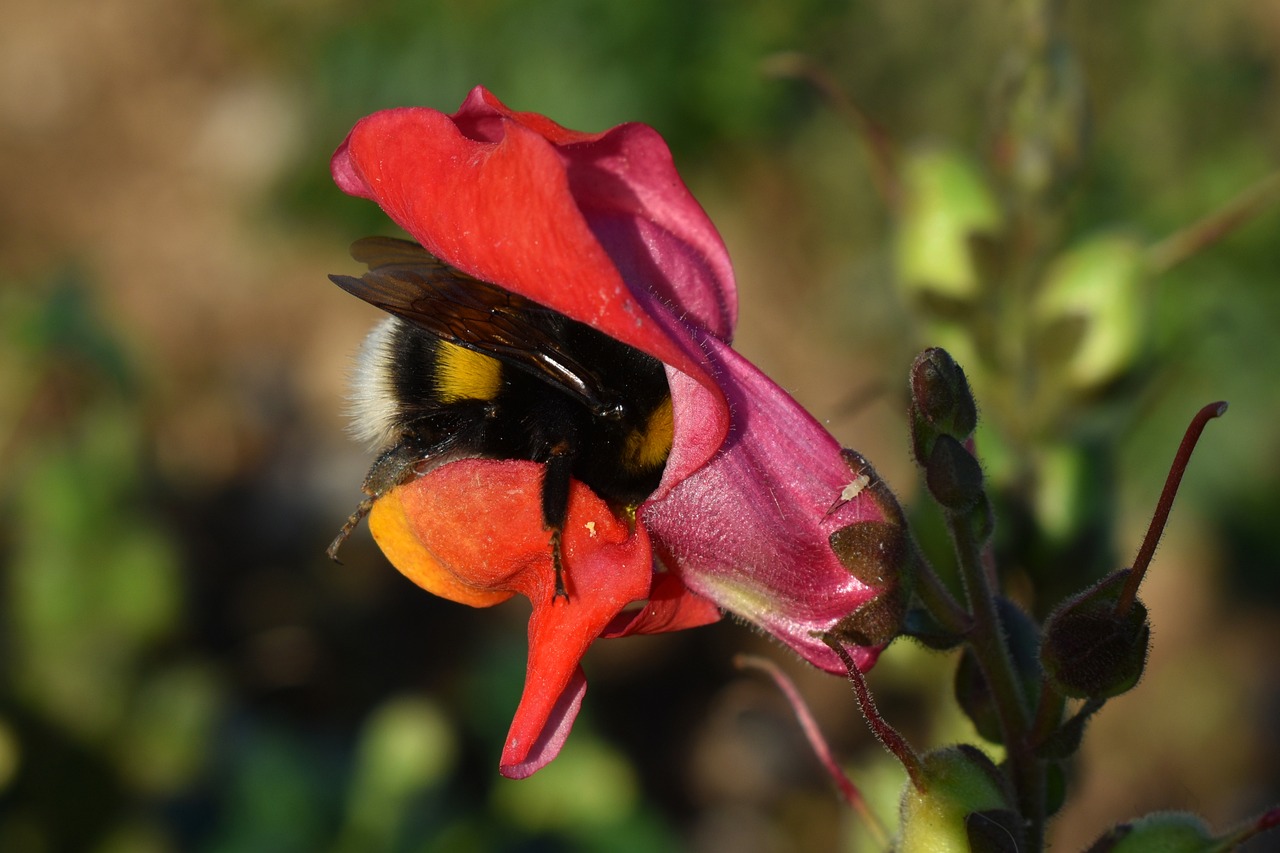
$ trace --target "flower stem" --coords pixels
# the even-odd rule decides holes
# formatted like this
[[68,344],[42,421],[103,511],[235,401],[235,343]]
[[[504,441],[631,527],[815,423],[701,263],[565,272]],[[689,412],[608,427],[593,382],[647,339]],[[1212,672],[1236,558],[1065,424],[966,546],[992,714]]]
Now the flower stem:
[[1065,707],[1065,697],[1052,687],[1048,679],[1042,679],[1040,695],[1028,739],[1031,746],[1038,749],[1057,729],[1062,720],[1063,711]]
[[951,594],[917,544],[913,539],[911,546],[911,576],[915,583],[913,590],[924,606],[941,627],[957,636],[966,636],[973,628],[973,619],[968,612]]
[[1038,849],[1044,822],[1044,781],[1042,764],[1035,756],[1028,739],[1029,712],[1017,679],[1011,656],[998,617],[995,598],[969,518],[965,514],[947,513],[947,521],[955,548],[974,624],[969,636],[969,642],[994,698],[1020,812],[1027,821],[1031,849]]
[[1162,240],[1147,250],[1148,268],[1155,274],[1161,274],[1212,245],[1255,217],[1280,198],[1280,170],[1270,174],[1235,197],[1222,208]]
[[1180,483],[1197,442],[1209,420],[1222,416],[1227,409],[1227,402],[1220,401],[1203,406],[1189,424],[1172,464],[1150,525],[1115,607],[1115,614],[1122,616],[1128,612],[1137,596],[1137,592],[1165,527]]
[[998,620],[995,598],[982,562],[977,543],[966,518],[958,515],[947,518],[955,546],[973,623],[969,638],[1000,708],[1001,726],[1007,745],[1011,745],[1014,737],[1025,731],[1028,713],[1025,702],[1017,685],[1012,660],[1004,642],[1004,635]]
[[874,735],[903,765],[914,787],[918,790],[925,790],[925,785],[922,761],[897,730],[892,727],[879,713],[871,696],[863,674],[839,640],[828,634],[823,634],[820,639],[833,650],[845,665],[862,713]]
[[752,655],[737,655],[734,659],[734,665],[740,669],[756,669],[770,677],[788,700],[813,751],[834,781],[846,801],[859,816],[878,847],[887,849],[889,842],[888,835],[884,827],[871,810],[858,788],[841,769],[807,705],[794,684],[772,660]]

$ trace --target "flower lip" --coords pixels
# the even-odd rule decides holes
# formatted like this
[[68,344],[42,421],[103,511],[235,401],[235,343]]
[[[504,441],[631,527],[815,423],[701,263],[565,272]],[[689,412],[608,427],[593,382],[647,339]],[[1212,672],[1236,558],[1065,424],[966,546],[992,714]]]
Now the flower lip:
[[[606,632],[611,636],[672,630],[713,622],[720,616],[714,604],[687,596],[676,578],[654,585],[650,539],[642,526],[633,529],[583,484],[573,482],[563,542],[570,601],[555,597],[549,538],[541,519],[542,466],[527,461],[470,459],[451,463],[391,491],[374,504],[369,527],[388,559],[413,582],[439,596],[473,606],[490,607],[519,593],[533,602],[529,626],[529,674],[501,762],[503,773],[521,779],[554,757],[577,712],[586,686],[578,663],[592,642]],[[652,599],[643,612],[622,614],[633,601]]]

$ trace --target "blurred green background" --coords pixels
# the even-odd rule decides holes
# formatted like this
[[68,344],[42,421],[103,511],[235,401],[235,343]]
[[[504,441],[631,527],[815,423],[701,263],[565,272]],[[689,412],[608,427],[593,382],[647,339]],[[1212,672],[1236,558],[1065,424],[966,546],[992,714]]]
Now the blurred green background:
[[[902,778],[867,736],[843,681],[803,669],[780,648],[734,625],[598,644],[586,661],[591,690],[568,747],[552,766],[525,783],[499,779],[495,764],[523,679],[525,601],[478,613],[430,597],[393,572],[361,531],[334,566],[323,550],[354,505],[369,456],[343,434],[344,374],[376,312],[341,293],[324,276],[355,269],[345,250],[355,237],[394,231],[372,204],[343,197],[328,181],[327,158],[357,118],[379,108],[417,103],[450,111],[480,82],[509,104],[588,131],[635,119],[656,126],[728,243],[742,287],[740,348],[876,466],[906,501],[920,505],[903,416],[906,368],[919,347],[944,341],[971,370],[988,425],[978,444],[1000,489],[1000,547],[1011,590],[1032,610],[1133,557],[1185,422],[1201,404],[1225,397],[1233,408],[1206,432],[1144,593],[1154,619],[1153,657],[1143,684],[1099,714],[1071,776],[1070,802],[1053,827],[1058,849],[1079,849],[1111,822],[1155,808],[1193,808],[1222,828],[1280,799],[1280,437],[1275,375],[1280,365],[1280,212],[1263,207],[1212,247],[1161,267],[1148,250],[1267,179],[1280,162],[1280,6],[1270,0],[1074,2],[1047,32],[1026,23],[1036,4],[1009,0],[891,0],[711,2],[232,0],[7,0],[0,35],[0,851],[133,851],[859,850],[862,839],[771,687],[730,667],[735,651],[762,651],[788,664],[854,780],[888,813]],[[871,677],[883,711],[921,748],[975,736],[950,702],[952,658],[895,643]],[[802,51],[857,107],[839,106],[776,54]],[[894,148],[889,192],[869,133],[850,110],[872,119]],[[940,555],[930,513],[918,508],[920,537]],[[1008,294],[1053,293],[1029,307]]]

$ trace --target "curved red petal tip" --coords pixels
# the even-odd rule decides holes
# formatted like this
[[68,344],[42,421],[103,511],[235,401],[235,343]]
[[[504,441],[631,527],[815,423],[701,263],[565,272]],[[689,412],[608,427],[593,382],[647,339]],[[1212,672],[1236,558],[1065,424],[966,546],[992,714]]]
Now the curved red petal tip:
[[626,606],[649,595],[653,576],[650,543],[642,527],[631,533],[617,519],[597,514],[606,506],[584,486],[575,482],[571,491],[571,504],[563,538],[567,599],[554,597],[553,569],[543,578],[545,593],[533,598],[533,609],[528,626],[529,648],[525,687],[503,754],[502,767],[517,767],[532,772],[551,759],[560,746],[578,706],[569,700],[585,689],[579,664],[589,647]]
[[581,668],[577,667],[572,677],[540,724],[528,716],[517,713],[504,746],[499,768],[502,775],[512,779],[524,779],[543,767],[557,756],[567,738],[585,695],[587,684]]
[[501,763],[504,774],[530,774],[554,757],[570,727],[586,687],[579,664],[588,648],[626,607],[649,596],[654,576],[650,541],[643,527],[634,529],[612,513],[607,504],[581,483],[572,482],[561,546],[568,599],[555,596],[555,572],[548,531],[543,527],[541,505],[543,466],[526,461],[470,459],[451,463],[394,490],[376,503],[371,521],[377,540],[397,568],[428,590],[463,603],[485,605],[519,592],[532,601],[526,683]]

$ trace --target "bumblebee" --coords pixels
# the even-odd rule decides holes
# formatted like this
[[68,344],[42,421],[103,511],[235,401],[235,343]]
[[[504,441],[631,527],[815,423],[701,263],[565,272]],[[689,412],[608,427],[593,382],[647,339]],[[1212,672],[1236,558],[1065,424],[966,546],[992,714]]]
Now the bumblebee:
[[329,276],[340,288],[391,314],[370,333],[359,352],[351,390],[353,433],[381,448],[363,483],[364,499],[327,550],[331,560],[377,499],[395,487],[448,462],[468,458],[528,460],[544,464],[540,506],[545,527],[549,530],[558,597],[565,596],[560,542],[568,510],[570,479],[577,479],[617,509],[629,513],[657,488],[673,442],[672,400],[661,361],[537,303],[452,268],[410,241],[377,237],[356,241],[350,254],[369,268],[362,277]]

